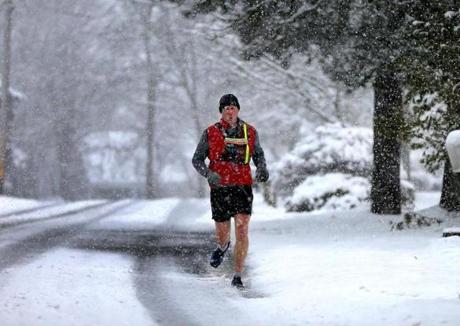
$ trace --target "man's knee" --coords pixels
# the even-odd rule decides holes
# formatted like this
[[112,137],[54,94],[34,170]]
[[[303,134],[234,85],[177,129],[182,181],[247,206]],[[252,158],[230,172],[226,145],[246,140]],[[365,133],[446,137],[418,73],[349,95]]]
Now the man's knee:
[[247,240],[248,236],[248,232],[247,228],[238,228],[236,232],[236,236],[237,240]]
[[216,222],[216,232],[219,237],[228,237],[230,234],[230,223],[229,221],[227,222]]
[[249,225],[250,216],[248,215],[238,215],[235,220],[236,236],[238,240],[242,240],[247,239],[248,235]]

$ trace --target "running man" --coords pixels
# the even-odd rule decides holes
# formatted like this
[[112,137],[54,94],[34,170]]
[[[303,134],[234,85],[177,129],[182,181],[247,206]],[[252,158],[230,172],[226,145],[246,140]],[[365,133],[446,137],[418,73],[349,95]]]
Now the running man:
[[[194,154],[192,162],[194,167],[202,176],[206,177],[210,187],[210,195],[212,218],[215,222],[215,229],[218,246],[212,253],[210,259],[210,265],[216,269],[221,263],[225,253],[230,245],[231,218],[233,217],[235,222],[235,233],[236,243],[234,249],[234,275],[231,285],[240,289],[244,288],[241,278],[249,246],[248,231],[251,214],[253,198],[252,187],[253,182],[249,163],[251,157],[256,167],[256,182],[266,182],[269,177],[263,150],[259,142],[258,135],[256,129],[238,117],[240,107],[237,97],[231,93],[222,96],[219,102],[220,121],[210,126],[204,131]],[[205,162],[205,158],[209,158],[209,167]]]

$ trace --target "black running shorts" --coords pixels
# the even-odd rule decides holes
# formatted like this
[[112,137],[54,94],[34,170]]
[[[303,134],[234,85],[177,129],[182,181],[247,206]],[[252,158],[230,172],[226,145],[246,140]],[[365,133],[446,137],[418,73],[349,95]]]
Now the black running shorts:
[[252,205],[253,199],[252,186],[246,185],[239,185],[237,186],[228,186],[212,188],[211,189],[210,197],[212,213],[212,218],[217,222],[224,222],[229,220],[229,219],[237,214],[246,214],[251,215],[252,211]]

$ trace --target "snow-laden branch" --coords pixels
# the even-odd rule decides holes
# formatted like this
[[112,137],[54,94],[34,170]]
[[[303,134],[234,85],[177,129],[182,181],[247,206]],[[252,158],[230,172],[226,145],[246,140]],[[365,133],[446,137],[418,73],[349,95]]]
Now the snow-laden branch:
[[288,18],[279,21],[280,23],[285,24],[291,23],[300,16],[310,11],[316,10],[318,6],[322,1],[323,0],[319,0],[314,4],[308,4],[304,3],[295,13]]

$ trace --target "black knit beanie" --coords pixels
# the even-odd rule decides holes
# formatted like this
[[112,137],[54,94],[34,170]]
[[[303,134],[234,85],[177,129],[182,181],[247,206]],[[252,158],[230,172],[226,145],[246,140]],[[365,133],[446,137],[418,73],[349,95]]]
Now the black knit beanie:
[[227,106],[233,105],[240,109],[240,106],[238,100],[236,96],[232,94],[226,94],[222,96],[219,102],[219,112],[222,113],[224,107]]

